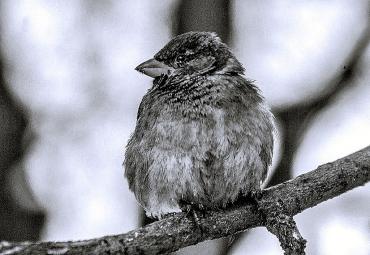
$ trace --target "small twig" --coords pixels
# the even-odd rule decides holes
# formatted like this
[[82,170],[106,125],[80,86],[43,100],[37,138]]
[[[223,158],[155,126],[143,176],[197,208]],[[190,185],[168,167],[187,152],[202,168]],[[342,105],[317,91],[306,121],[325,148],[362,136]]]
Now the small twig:
[[302,237],[292,216],[288,215],[284,213],[283,204],[278,201],[272,204],[268,203],[260,204],[260,208],[266,216],[265,227],[273,234],[279,239],[281,247],[286,255],[304,255],[305,253],[306,240]]
[[199,217],[199,225],[203,231],[199,233],[191,220],[183,213],[175,214],[141,228],[119,235],[107,236],[85,241],[71,242],[10,243],[0,243],[0,255],[11,254],[167,254],[187,246],[195,244],[208,239],[214,239],[231,235],[247,229],[259,226],[266,226],[273,233],[277,235],[287,254],[304,254],[299,252],[304,249],[304,243],[291,217],[309,208],[354,188],[366,184],[370,179],[370,146],[360,151],[330,163],[320,166],[315,170],[299,176],[294,179],[262,191],[262,198],[258,201],[264,213],[259,210],[255,204],[248,203],[234,206],[222,211],[210,212],[205,216]]
[[288,216],[284,214],[275,214],[274,217],[269,217],[266,223],[266,228],[272,233],[278,237],[281,246],[284,251],[284,254],[289,255],[303,255],[305,254],[304,250],[306,245],[306,241],[301,235],[292,216]]

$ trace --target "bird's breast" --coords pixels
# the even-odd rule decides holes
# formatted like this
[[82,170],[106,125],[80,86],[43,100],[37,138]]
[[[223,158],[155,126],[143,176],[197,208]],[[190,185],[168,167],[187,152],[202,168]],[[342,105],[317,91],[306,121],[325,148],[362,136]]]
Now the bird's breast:
[[151,136],[156,137],[157,145],[165,149],[174,150],[179,149],[195,153],[194,155],[201,155],[212,149],[227,150],[227,138],[225,134],[226,130],[224,117],[225,113],[222,109],[204,110],[200,110],[194,109],[185,111],[182,109],[174,109],[174,110],[166,113],[162,113],[151,130]]

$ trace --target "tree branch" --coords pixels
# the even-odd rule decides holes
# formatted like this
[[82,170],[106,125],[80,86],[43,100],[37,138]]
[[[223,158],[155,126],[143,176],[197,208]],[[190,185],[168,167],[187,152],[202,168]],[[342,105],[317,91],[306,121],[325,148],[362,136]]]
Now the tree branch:
[[[259,201],[259,209],[255,203],[247,203],[235,205],[222,211],[210,212],[205,216],[199,217],[199,226],[195,225],[193,221],[183,213],[173,214],[161,220],[124,234],[103,237],[84,241],[68,242],[12,243],[0,242],[0,255],[11,254],[167,254],[186,246],[193,245],[202,241],[226,236],[258,226],[267,226],[268,229],[279,237],[286,254],[304,254],[289,252],[284,245],[290,245],[291,239],[281,240],[292,235],[298,243],[298,247],[304,245],[292,217],[302,211],[354,188],[366,184],[370,179],[370,146],[355,153],[327,164],[321,165],[315,170],[299,176],[291,180],[264,190]],[[280,232],[287,230],[292,232],[286,234]],[[265,215],[266,210],[271,212]],[[272,217],[274,211],[276,216]]]

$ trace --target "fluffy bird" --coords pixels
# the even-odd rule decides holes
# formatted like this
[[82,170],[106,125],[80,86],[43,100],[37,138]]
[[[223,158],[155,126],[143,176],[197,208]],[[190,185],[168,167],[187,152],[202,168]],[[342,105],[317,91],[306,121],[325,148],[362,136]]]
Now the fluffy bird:
[[144,96],[138,110],[136,127],[127,145],[124,162],[125,174],[130,188],[149,217],[161,218],[165,214],[181,211],[189,206],[209,210],[216,210],[224,207],[233,202],[240,196],[250,196],[259,193],[272,159],[273,143],[273,117],[257,87],[244,77],[244,69],[241,64],[215,33],[209,32],[188,32],[175,37],[151,59],[136,67],[137,71],[154,78],[153,85]]

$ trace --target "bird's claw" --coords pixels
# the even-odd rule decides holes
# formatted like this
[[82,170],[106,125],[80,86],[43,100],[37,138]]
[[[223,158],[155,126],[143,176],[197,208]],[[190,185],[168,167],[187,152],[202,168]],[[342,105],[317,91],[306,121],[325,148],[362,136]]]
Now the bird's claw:
[[258,190],[254,190],[250,192],[250,197],[258,203],[258,202],[262,197],[262,190],[260,189],[256,189]]
[[183,203],[182,207],[181,205],[181,209],[184,213],[185,211],[185,217],[190,217],[192,220],[195,226],[199,231],[203,236],[204,231],[201,225],[200,217],[198,216],[204,217],[204,209],[203,205],[197,205],[193,203]]

